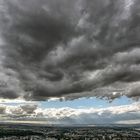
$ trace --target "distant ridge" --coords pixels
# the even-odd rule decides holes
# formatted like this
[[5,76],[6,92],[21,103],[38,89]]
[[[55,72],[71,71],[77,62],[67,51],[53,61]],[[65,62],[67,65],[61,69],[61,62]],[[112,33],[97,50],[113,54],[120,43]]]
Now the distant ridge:
[[90,124],[46,124],[32,123],[28,123],[24,122],[26,123],[22,123],[16,122],[18,123],[14,122],[0,122],[0,125],[11,125],[26,126],[38,126],[42,127],[40,126],[45,127],[125,127],[136,128],[140,128],[140,124],[92,124],[94,125]]

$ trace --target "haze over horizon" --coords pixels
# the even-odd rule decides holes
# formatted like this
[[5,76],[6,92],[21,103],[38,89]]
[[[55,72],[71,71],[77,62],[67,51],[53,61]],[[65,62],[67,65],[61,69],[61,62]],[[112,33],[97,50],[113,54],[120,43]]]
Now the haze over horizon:
[[0,0],[0,121],[22,123],[26,122],[48,124],[133,124],[140,124],[140,35],[140,0],[38,0]]

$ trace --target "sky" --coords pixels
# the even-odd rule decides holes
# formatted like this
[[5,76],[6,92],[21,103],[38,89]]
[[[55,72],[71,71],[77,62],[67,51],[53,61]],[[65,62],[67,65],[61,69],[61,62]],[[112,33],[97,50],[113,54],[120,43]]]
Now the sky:
[[140,95],[140,23],[140,0],[50,0],[0,0],[0,121],[10,122],[50,124],[111,124],[124,124],[128,123],[135,124],[140,124],[140,103],[139,99]]

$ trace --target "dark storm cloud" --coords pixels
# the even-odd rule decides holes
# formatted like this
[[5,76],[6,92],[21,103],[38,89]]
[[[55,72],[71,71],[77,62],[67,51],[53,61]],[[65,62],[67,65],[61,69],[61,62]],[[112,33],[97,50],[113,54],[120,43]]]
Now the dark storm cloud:
[[[31,0],[27,1],[17,0],[9,1],[11,0],[0,0],[1,7],[0,22],[1,23],[0,32],[2,43],[1,42],[0,52],[4,58],[0,58],[2,73],[1,71],[2,79],[7,83],[7,87],[0,89],[1,94],[0,95],[3,98],[14,98],[21,97],[27,100],[45,100],[51,97],[64,97],[67,99],[75,99],[75,98],[95,96],[96,97],[112,99],[125,95],[129,97],[137,96],[138,99],[140,94],[139,94],[133,85],[139,85],[140,75],[139,69],[140,67],[140,51],[139,47],[140,43],[140,29],[139,25],[140,21],[140,2],[137,0],[117,0],[119,1],[111,0],[80,0],[76,1],[60,0]],[[8,69],[12,70],[12,74],[5,71]],[[10,81],[7,79],[14,79]]]

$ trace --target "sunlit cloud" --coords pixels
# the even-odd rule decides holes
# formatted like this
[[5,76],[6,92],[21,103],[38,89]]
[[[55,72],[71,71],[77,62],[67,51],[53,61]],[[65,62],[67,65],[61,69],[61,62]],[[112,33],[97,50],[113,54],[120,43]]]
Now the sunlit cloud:
[[16,106],[5,105],[1,105],[0,110],[0,112],[1,116],[0,121],[4,120],[6,122],[12,122],[23,123],[21,122],[28,123],[39,123],[37,124],[44,122],[44,124],[90,124],[94,125],[103,124],[126,124],[127,122],[131,122],[131,124],[139,123],[140,109],[140,104],[138,101],[137,103],[133,103],[129,105],[116,106],[103,108],[104,107],[96,108],[91,107],[89,108],[72,108],[68,107],[58,108],[43,108],[39,105],[35,104],[23,104]]

